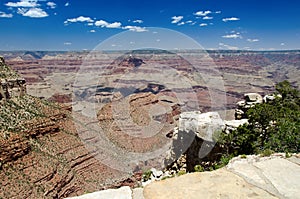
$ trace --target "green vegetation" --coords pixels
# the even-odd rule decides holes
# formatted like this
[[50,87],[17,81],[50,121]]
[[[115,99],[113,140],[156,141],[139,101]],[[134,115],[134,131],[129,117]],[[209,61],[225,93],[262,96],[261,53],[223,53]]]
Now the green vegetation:
[[195,165],[194,167],[194,171],[197,172],[201,172],[205,171],[204,167],[200,165]]
[[222,155],[219,161],[216,162],[213,166],[213,170],[221,168],[227,165],[232,158],[234,157],[233,154],[224,154],[226,155]]
[[171,178],[175,177],[174,176],[174,175],[170,176],[165,176],[161,178],[161,180],[165,180]]
[[8,66],[4,64],[2,65],[1,63],[0,68],[0,78],[3,79],[12,79],[17,78],[20,76],[16,73],[17,72],[13,70]]
[[[0,139],[8,139],[11,133],[18,133],[27,130],[29,130],[33,127],[27,122],[43,118],[47,118],[47,110],[49,106],[49,102],[42,100],[38,98],[27,95],[20,97],[12,98],[1,104],[0,113]],[[54,102],[52,106],[54,108]]]
[[177,174],[177,176],[180,176],[186,174],[186,171],[182,170],[180,170]]
[[142,177],[144,181],[146,181],[150,180],[152,172],[151,170],[146,170],[145,172],[144,170]]
[[241,157],[239,158],[245,159],[248,157],[244,154],[243,154],[239,156]]
[[260,154],[264,156],[268,156],[275,152],[296,153],[300,151],[300,94],[298,90],[292,87],[288,81],[283,81],[275,86],[276,92],[274,93],[275,99],[269,102],[256,105],[247,111],[247,116],[249,120],[249,124],[241,126],[237,130],[230,134],[222,134],[220,143],[226,148],[227,155],[256,154]]

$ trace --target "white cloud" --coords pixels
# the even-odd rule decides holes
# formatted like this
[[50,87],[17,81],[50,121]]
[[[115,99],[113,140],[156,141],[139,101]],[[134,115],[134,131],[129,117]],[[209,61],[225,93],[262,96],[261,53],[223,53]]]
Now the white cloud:
[[14,16],[12,14],[8,14],[4,12],[0,12],[0,18],[11,18]]
[[80,17],[69,19],[68,19],[64,22],[65,24],[69,23],[84,22],[89,22],[90,23],[95,21],[89,17],[79,16]]
[[134,20],[133,23],[139,23],[139,24],[143,23],[143,20],[137,19],[138,20]]
[[103,20],[99,20],[95,22],[95,26],[101,27],[104,28],[104,27],[109,28],[121,28],[121,25],[123,25],[119,22],[117,22],[109,23]]
[[108,28],[120,28],[122,24],[119,22],[114,22],[109,24],[105,27]]
[[242,35],[241,37],[240,33],[234,33],[236,34],[231,34],[222,36],[223,38],[230,39],[235,39],[239,38],[242,39]]
[[176,25],[180,26],[186,24],[184,23],[186,22],[181,22]]
[[109,23],[103,20],[99,20],[95,22],[95,25],[101,27],[106,27]]
[[279,45],[284,46],[285,46],[285,43],[282,43]]
[[56,8],[56,3],[52,2],[47,2],[47,6],[48,6],[52,9]]
[[224,18],[221,20],[225,22],[232,21],[236,21],[241,20],[239,18],[235,17],[231,17],[229,18]]
[[95,24],[91,22],[86,25],[90,26],[93,26]]
[[235,46],[231,46],[223,43],[219,43],[220,48],[224,48],[224,47],[230,50],[238,50],[239,48]]
[[21,0],[18,2],[9,2],[5,4],[6,6],[11,7],[33,7],[31,8],[39,6],[39,4],[37,4],[37,0]]
[[203,27],[209,25],[206,23],[201,23],[200,26]]
[[70,42],[65,42],[64,45],[72,45],[72,43]]
[[220,11],[216,11],[215,14],[220,14],[222,12]]
[[208,10],[206,11],[199,11],[195,13],[194,14],[194,15],[199,16],[205,16],[212,13],[212,12]]
[[48,15],[45,11],[39,8],[32,8],[28,9],[22,8],[18,8],[18,9],[17,13],[22,15],[23,16],[34,18],[40,18],[47,17]]
[[148,31],[145,27],[133,26],[126,26],[122,28],[125,29],[136,32],[144,32]]
[[65,2],[65,7],[67,7],[71,4],[68,2],[66,4]]
[[258,39],[247,39],[247,41],[253,43],[254,42],[258,42],[260,40]]
[[91,33],[95,33],[97,31],[93,30],[90,30]]
[[212,17],[207,16],[203,17],[203,20],[210,20],[214,18]]
[[184,17],[182,16],[174,16],[170,19],[172,19],[172,22],[171,23],[175,24],[181,21]]

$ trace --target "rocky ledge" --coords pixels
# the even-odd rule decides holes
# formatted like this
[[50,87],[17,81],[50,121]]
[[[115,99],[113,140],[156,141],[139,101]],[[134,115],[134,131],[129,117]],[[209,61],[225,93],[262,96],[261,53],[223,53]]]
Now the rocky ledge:
[[118,189],[113,189],[87,194],[72,198],[75,199],[117,198],[132,199],[165,199],[172,198],[176,199],[189,198],[229,198],[233,199],[238,198],[292,198],[299,198],[300,192],[300,186],[298,181],[300,177],[300,154],[295,154],[288,158],[285,157],[285,154],[274,154],[269,157],[263,157],[255,155],[245,156],[233,158],[225,168],[210,172],[197,172],[188,174],[151,183],[144,188],[131,189],[128,187],[122,187]]

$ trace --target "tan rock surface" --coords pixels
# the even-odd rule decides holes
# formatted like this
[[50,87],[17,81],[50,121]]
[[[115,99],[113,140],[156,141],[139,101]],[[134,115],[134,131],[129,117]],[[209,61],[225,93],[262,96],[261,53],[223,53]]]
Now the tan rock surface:
[[267,192],[252,185],[247,183],[244,179],[230,172],[225,169],[221,169],[212,172],[192,173],[178,177],[168,179],[150,184],[144,188],[144,197],[147,199],[166,199],[171,198],[176,199],[176,198],[180,199],[185,198],[193,199],[206,198],[228,198],[232,199],[237,198],[277,198]]

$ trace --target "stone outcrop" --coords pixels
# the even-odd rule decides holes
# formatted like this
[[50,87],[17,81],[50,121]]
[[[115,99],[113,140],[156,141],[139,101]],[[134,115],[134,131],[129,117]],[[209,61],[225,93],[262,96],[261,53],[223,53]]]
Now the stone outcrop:
[[[218,147],[214,147],[220,133],[225,130],[225,124],[218,113],[216,112],[201,113],[196,111],[197,112],[185,112],[180,114],[178,128],[174,128],[172,148],[169,153],[169,156],[166,161],[165,164],[170,166],[166,170],[171,170],[176,169],[177,171],[181,170],[186,171],[194,171],[194,166],[205,160],[215,159],[214,154],[216,154],[219,149]],[[173,160],[173,164],[169,164],[172,162]]]
[[279,94],[275,95],[275,94],[271,95],[266,95],[263,97],[263,101],[264,103],[268,103],[273,101],[277,98],[281,98],[283,97]]
[[6,100],[15,97],[20,97],[25,95],[26,93],[26,82],[24,78],[17,77],[19,76],[7,66],[4,59],[1,56],[0,58],[0,101],[2,100]]
[[237,102],[237,109],[235,109],[235,119],[238,120],[244,119],[248,116],[246,116],[246,112],[251,108],[255,106],[256,104],[269,103],[273,101],[277,98],[282,98],[281,94],[265,95],[263,98],[260,94],[256,93],[248,93],[244,95],[244,100]]
[[225,128],[224,133],[228,134],[232,132],[238,128],[240,126],[245,125],[243,124],[248,124],[248,119],[243,119],[239,120],[225,120],[224,122],[225,124]]
[[[193,132],[199,138],[209,142],[214,142],[213,137],[215,132],[220,132],[224,130],[225,126],[225,125],[219,114],[216,112],[201,113],[199,112],[185,112],[181,114],[180,113],[179,123],[178,127],[179,127],[178,131],[188,133]],[[183,139],[185,138],[181,138],[179,139]]]
[[237,109],[235,111],[235,117],[238,121],[240,119],[244,119],[246,118],[246,114],[247,110],[254,106],[257,104],[263,103],[263,98],[260,94],[256,93],[248,93],[244,95],[244,100],[237,102]]
[[18,78],[16,79],[1,79],[0,86],[0,100],[6,100],[15,97],[20,97],[25,95],[26,93],[26,82],[24,78]]

